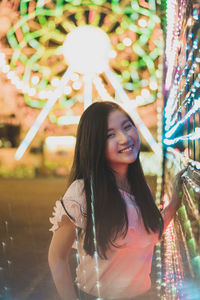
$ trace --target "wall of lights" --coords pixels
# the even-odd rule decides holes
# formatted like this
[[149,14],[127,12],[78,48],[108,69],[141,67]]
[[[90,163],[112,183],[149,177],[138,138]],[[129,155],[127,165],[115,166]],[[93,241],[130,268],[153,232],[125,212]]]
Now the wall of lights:
[[183,192],[182,205],[178,211],[174,222],[171,223],[166,233],[163,241],[161,254],[163,263],[162,268],[162,275],[160,279],[162,294],[163,299],[193,299],[200,297],[200,291],[197,284],[200,277],[200,74],[200,25],[200,5],[197,1],[181,0],[170,0],[166,1],[161,1],[161,9],[166,9],[166,13],[162,21],[165,34],[165,61],[164,70],[165,74],[164,89],[165,100],[163,137],[164,151],[164,203],[168,202],[171,196],[172,184],[172,180],[177,172],[188,166],[183,187]]

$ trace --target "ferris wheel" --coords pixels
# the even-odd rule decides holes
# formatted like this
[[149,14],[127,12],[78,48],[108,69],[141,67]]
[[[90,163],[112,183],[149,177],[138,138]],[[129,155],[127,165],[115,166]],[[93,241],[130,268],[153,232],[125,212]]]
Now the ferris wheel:
[[140,1],[131,1],[127,4],[123,1],[91,1],[87,2],[78,0],[70,1],[29,1],[21,0],[20,5],[20,19],[9,31],[7,35],[8,44],[13,51],[7,62],[2,52],[1,69],[18,89],[23,93],[26,104],[32,107],[41,109],[40,113],[16,152],[15,158],[19,160],[23,155],[45,119],[48,115],[50,120],[59,125],[78,123],[80,116],[56,116],[53,111],[53,107],[72,107],[76,101],[84,102],[84,109],[94,101],[101,100],[117,101],[123,105],[125,109],[128,109],[139,129],[155,153],[160,154],[160,148],[145,125],[137,112],[136,107],[142,105],[146,105],[156,100],[156,96],[160,74],[158,70],[158,58],[162,53],[162,38],[158,33],[160,29],[159,24],[160,20],[156,15],[154,1],[151,1],[151,6],[147,7],[140,6]]

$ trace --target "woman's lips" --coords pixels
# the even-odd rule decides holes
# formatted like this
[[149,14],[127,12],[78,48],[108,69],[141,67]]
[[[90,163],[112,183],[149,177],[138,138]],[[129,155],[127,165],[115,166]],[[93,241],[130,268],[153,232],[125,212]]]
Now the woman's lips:
[[123,153],[128,152],[133,150],[134,146],[135,145],[132,145],[128,146],[125,148],[119,151],[119,153]]

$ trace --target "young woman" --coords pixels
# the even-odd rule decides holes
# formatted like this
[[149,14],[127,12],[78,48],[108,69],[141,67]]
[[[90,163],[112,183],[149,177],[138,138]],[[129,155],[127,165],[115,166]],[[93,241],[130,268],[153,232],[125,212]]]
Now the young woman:
[[[112,102],[96,102],[86,109],[81,118],[78,129],[74,160],[70,176],[69,186],[61,201],[57,201],[53,218],[49,219],[53,224],[52,231],[54,232],[49,249],[49,263],[55,285],[62,300],[91,299],[136,299],[138,295],[143,295],[151,288],[150,274],[154,246],[158,242],[180,204],[180,200],[176,191],[178,190],[181,184],[181,173],[176,179],[170,204],[160,213],[155,203],[151,192],[147,184],[139,161],[140,143],[138,132],[130,116],[118,105]],[[72,281],[68,261],[70,251],[77,238],[76,246],[78,250],[78,266],[76,270],[76,285]]]

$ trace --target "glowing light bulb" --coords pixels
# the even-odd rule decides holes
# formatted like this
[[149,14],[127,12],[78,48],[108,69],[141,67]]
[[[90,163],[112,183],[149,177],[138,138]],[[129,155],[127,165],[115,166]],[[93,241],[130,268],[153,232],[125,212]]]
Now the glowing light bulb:
[[111,44],[109,39],[105,32],[99,28],[90,25],[81,26],[76,28],[69,33],[66,38],[63,47],[63,53],[68,64],[74,71],[83,74],[98,74],[104,72],[107,68],[110,55],[111,48]]
[[141,94],[142,96],[146,98],[147,97],[149,97],[150,93],[148,89],[142,89]]
[[4,73],[8,73],[10,69],[10,66],[8,65],[4,65],[2,68],[2,72]]
[[109,58],[115,58],[117,56],[117,52],[115,50],[111,50],[109,53]]
[[70,75],[70,79],[73,81],[77,81],[79,79],[79,75],[77,73],[73,73]]
[[57,78],[53,78],[51,82],[52,86],[57,87],[59,84],[59,79]]
[[158,87],[157,83],[155,81],[151,81],[150,84],[150,89],[152,90],[156,90]]
[[66,95],[67,95],[71,94],[72,90],[73,89],[69,86],[67,86],[66,88],[65,86],[64,93]]
[[147,26],[147,22],[144,18],[140,18],[138,22],[139,26],[143,28]]
[[82,85],[81,81],[75,81],[72,86],[74,90],[79,90],[80,89]]
[[190,17],[187,22],[187,25],[190,26],[192,25],[192,17]]
[[39,77],[37,76],[33,76],[31,80],[32,84],[36,85],[36,83],[37,85],[39,81]]
[[129,38],[124,38],[123,40],[123,44],[126,46],[130,46],[132,44],[132,40]]

